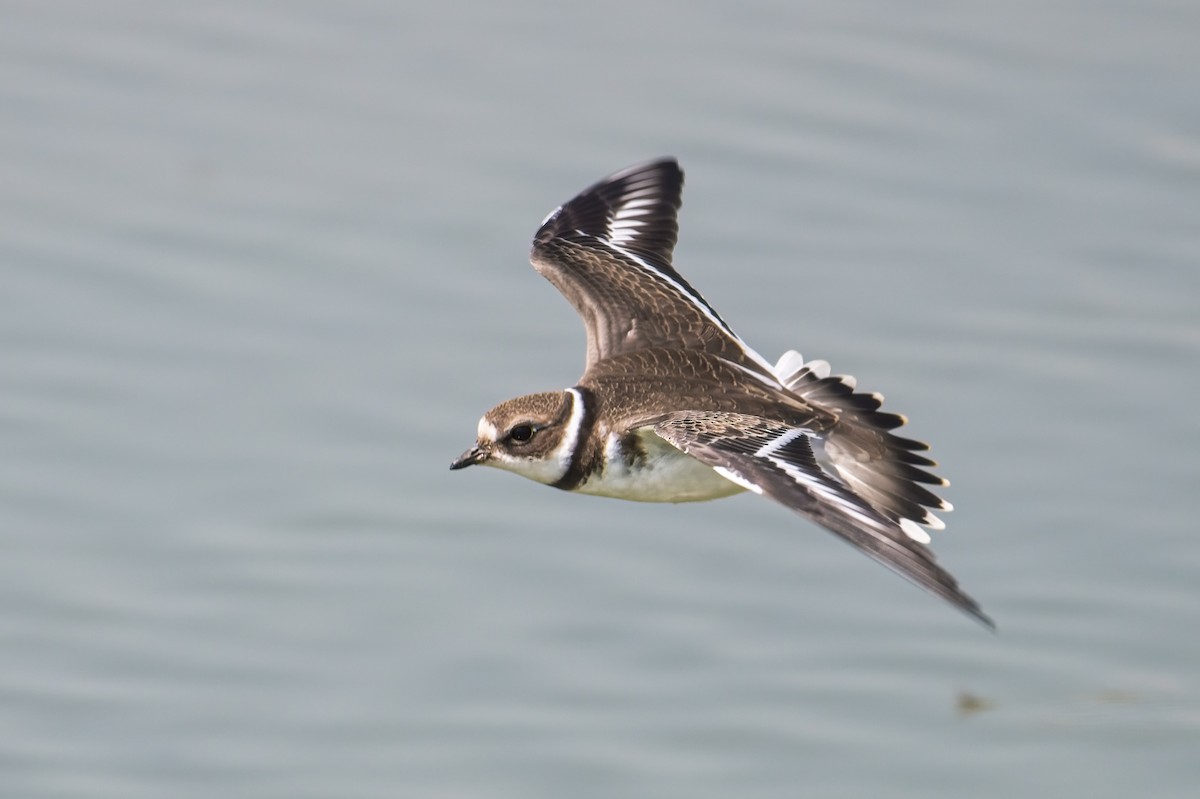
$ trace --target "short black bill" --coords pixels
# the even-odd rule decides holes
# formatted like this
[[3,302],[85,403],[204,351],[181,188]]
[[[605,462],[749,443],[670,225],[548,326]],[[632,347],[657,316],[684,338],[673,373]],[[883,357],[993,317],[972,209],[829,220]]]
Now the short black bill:
[[456,470],[468,467],[479,463],[486,459],[486,454],[477,444],[457,458],[450,466],[450,470]]

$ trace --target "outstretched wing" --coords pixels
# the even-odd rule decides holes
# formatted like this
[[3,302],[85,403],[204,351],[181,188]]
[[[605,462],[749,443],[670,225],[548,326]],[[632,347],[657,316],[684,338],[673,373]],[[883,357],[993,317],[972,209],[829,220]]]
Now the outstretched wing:
[[975,601],[961,590],[952,575],[938,564],[929,548],[908,535],[898,523],[886,517],[820,465],[813,448],[814,434],[806,430],[756,416],[721,412],[678,412],[659,419],[654,426],[655,432],[673,445],[710,466],[730,480],[754,492],[772,498],[835,533],[860,550],[925,589],[941,597],[990,628],[995,626]]
[[552,212],[535,235],[531,256],[532,265],[564,295],[582,317],[587,333],[587,366],[610,356],[648,347],[664,347],[705,350],[773,378],[771,366],[740,339],[709,304],[672,266],[672,253],[678,234],[677,213],[681,203],[683,173],[674,159],[664,158],[625,169],[595,184]]

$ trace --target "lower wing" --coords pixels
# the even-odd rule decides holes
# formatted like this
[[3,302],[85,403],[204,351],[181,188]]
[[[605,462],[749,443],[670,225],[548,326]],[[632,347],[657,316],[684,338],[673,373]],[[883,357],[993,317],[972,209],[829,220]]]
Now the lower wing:
[[676,447],[708,465],[728,479],[756,493],[770,497],[829,530],[899,574],[945,600],[992,630],[995,624],[982,611],[977,602],[960,589],[954,577],[938,564],[930,548],[910,537],[898,523],[886,517],[819,464],[812,448],[812,432],[756,416],[724,412],[684,412],[661,417],[654,425],[655,432]]

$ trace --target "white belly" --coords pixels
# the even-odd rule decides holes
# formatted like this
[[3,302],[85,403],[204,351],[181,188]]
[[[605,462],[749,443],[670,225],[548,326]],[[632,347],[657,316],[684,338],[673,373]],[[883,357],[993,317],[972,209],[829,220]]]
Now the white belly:
[[710,467],[679,450],[658,436],[649,427],[639,431],[639,440],[646,455],[631,466],[619,446],[619,437],[610,433],[606,443],[607,464],[602,474],[592,476],[576,490],[580,493],[644,502],[684,502],[710,500],[729,496],[743,492],[744,488],[721,476]]

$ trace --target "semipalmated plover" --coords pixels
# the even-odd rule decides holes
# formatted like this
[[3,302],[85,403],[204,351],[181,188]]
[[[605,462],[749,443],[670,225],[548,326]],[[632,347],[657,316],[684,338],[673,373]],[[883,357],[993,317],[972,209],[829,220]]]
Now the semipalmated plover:
[[548,215],[534,237],[531,262],[581,314],[588,335],[585,373],[573,387],[510,399],[487,412],[478,423],[477,442],[450,465],[453,470],[476,464],[497,467],[567,491],[648,502],[690,502],[729,496],[747,490],[772,498],[831,531],[880,562],[990,627],[994,624],[934,559],[926,530],[945,527],[930,510],[949,511],[952,507],[925,487],[948,484],[926,470],[936,464],[922,454],[928,445],[890,432],[906,423],[902,415],[881,411],[882,395],[857,391],[855,378],[831,374],[829,363],[787,352],[773,366],[741,340],[702,296],[671,265],[684,175],[674,159],[666,158],[628,168],[597,183]]

